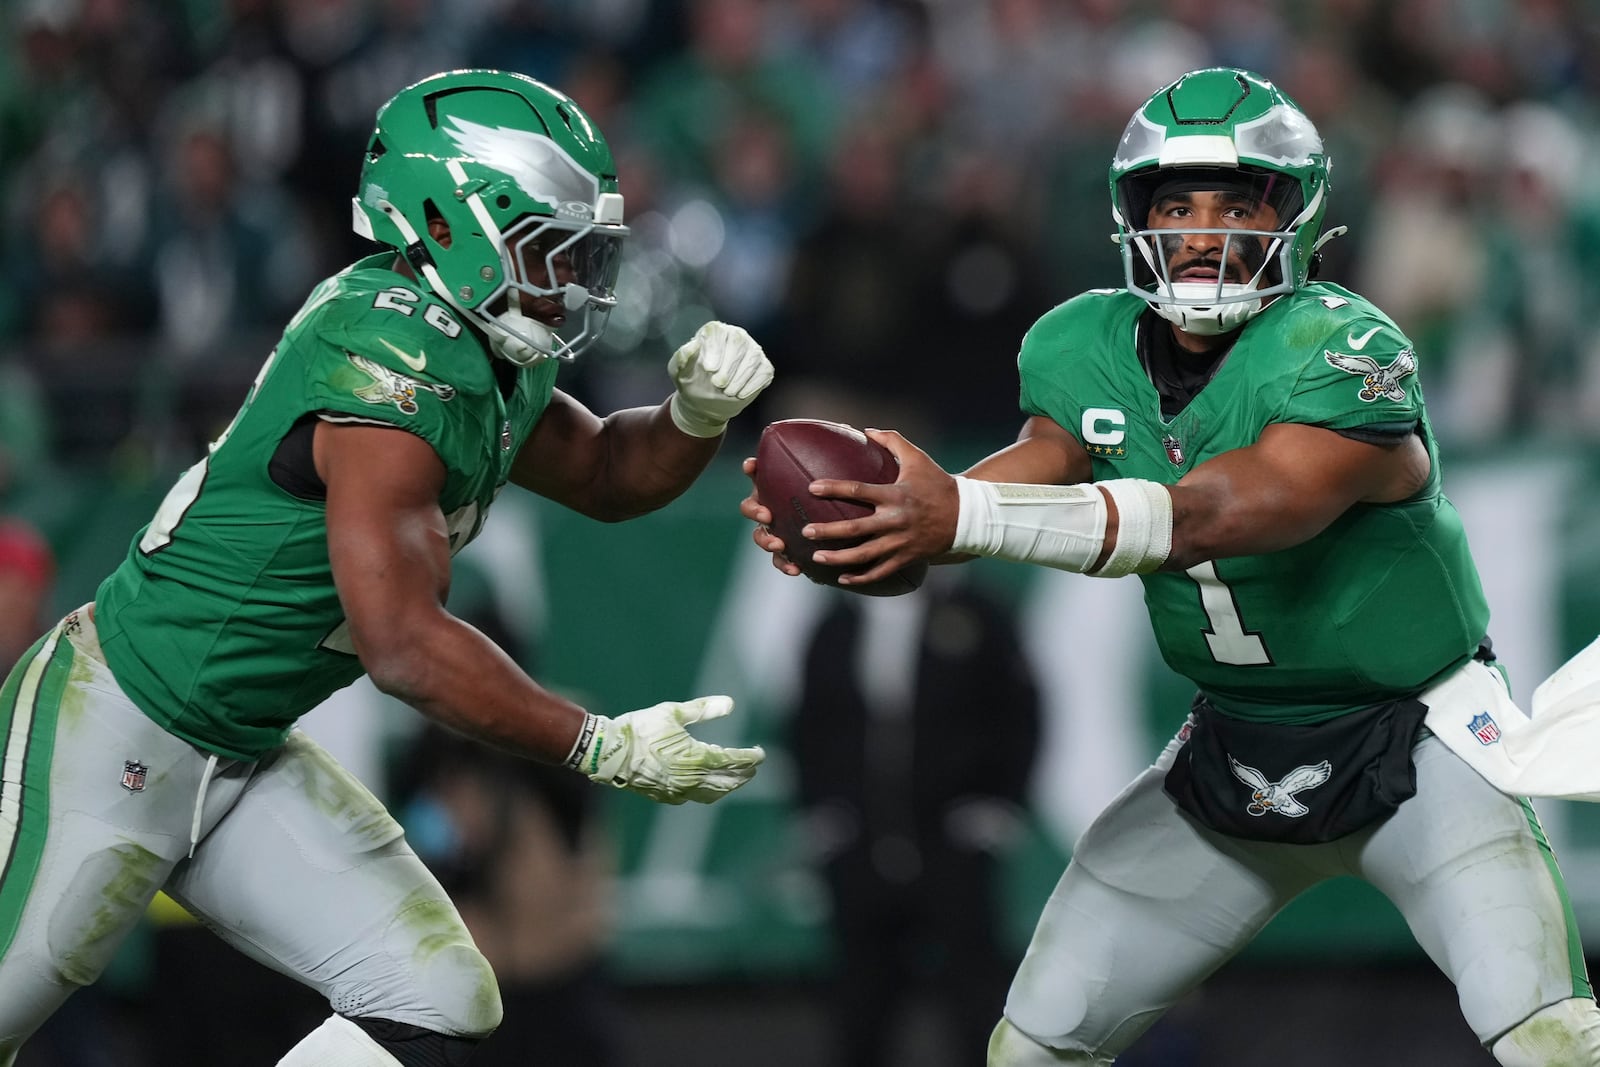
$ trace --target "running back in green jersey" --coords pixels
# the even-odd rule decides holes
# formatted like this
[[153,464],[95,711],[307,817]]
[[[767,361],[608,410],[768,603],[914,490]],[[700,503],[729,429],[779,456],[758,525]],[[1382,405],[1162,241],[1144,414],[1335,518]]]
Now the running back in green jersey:
[[178,736],[226,756],[251,759],[282,742],[294,720],[364,672],[348,636],[328,558],[325,503],[296,497],[274,482],[268,466],[285,433],[307,418],[389,425],[417,434],[431,445],[448,471],[440,501],[455,552],[475,536],[518,451],[549,402],[558,363],[548,359],[517,371],[515,390],[503,398],[484,346],[450,309],[391,268],[392,252],[360,261],[317,286],[265,363],[238,414],[201,460],[180,477],[123,562],[97,590],[96,618],[106,659],[126,692],[151,718]]
[[1050,418],[1076,437],[1091,455],[1094,480],[1132,477],[1173,485],[1198,464],[1227,451],[1253,444],[1270,423],[1296,423],[1341,430],[1400,425],[1419,425],[1432,462],[1426,486],[1403,503],[1354,507],[1316,537],[1282,552],[1204,562],[1182,573],[1162,572],[1144,576],[1145,601],[1167,665],[1194,682],[1221,710],[1242,718],[1310,722],[1419,691],[1431,679],[1472,656],[1487,631],[1488,609],[1458,513],[1442,493],[1439,458],[1425,411],[1412,345],[1389,318],[1359,295],[1321,282],[1277,299],[1247,324],[1212,379],[1177,416],[1167,420],[1135,349],[1145,302],[1121,290],[1088,292],[1048,312],[1028,331],[1019,356],[1023,410]]

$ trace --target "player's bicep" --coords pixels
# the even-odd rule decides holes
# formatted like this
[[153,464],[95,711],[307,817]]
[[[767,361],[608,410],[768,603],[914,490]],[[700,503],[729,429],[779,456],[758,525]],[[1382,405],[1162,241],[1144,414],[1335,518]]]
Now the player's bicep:
[[1254,445],[1226,452],[1197,466],[1172,489],[1174,508],[1173,558],[1204,560],[1274,551],[1310,540],[1357,503],[1396,501],[1412,494],[1427,480],[1427,453],[1417,438],[1388,446],[1354,439],[1324,428],[1297,424],[1268,425]]
[[1075,438],[1052,419],[1035,415],[1027,419],[1015,443],[985,458],[963,473],[967,476],[989,481],[1034,484],[1072,484],[1091,481],[1092,465],[1087,452]]
[[404,635],[423,632],[422,620],[440,613],[449,586],[450,564],[449,536],[439,502],[446,472],[441,460],[428,442],[399,428],[322,423],[316,427],[313,450],[317,471],[326,487],[327,536],[331,569],[357,653],[370,670],[387,657],[407,654],[393,644]]
[[513,483],[562,504],[582,510],[578,504],[593,486],[605,464],[604,421],[589,409],[560,390],[555,390],[545,411],[514,459],[509,475]]

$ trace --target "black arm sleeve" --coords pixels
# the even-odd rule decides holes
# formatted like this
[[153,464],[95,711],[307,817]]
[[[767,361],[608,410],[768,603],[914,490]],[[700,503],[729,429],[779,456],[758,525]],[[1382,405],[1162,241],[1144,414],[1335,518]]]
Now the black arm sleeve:
[[1420,423],[1417,419],[1393,422],[1379,423],[1356,427],[1338,429],[1334,430],[1341,435],[1354,440],[1377,445],[1393,445],[1420,431]]

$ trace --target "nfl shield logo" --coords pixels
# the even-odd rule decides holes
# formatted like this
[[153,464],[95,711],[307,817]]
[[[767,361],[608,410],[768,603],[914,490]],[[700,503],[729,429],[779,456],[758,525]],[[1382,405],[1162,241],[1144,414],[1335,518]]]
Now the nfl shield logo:
[[125,761],[121,781],[121,786],[131,792],[142,791],[145,787],[148,767],[141,763],[129,760]]
[[1468,725],[1481,744],[1486,746],[1495,743],[1500,738],[1501,732],[1498,726],[1487,712],[1475,715]]
[[1168,435],[1163,438],[1163,446],[1171,463],[1180,467],[1184,462],[1182,442],[1174,436]]

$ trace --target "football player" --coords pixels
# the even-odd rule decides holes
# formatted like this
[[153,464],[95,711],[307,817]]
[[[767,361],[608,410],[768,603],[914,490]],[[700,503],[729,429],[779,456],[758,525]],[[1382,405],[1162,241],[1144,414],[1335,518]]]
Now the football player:
[[614,304],[624,207],[607,141],[573,100],[526,76],[479,70],[439,74],[401,91],[379,111],[354,200],[355,230],[387,247],[321,283],[286,328],[233,422],[174,487],[94,598],[40,639],[5,682],[0,708],[0,1064],[11,1064],[20,1045],[73,990],[95,980],[157,891],[163,889],[242,952],[322,992],[333,1013],[279,1062],[416,1067],[462,1063],[502,1016],[496,980],[446,895],[371,793],[293,726],[300,715],[363,673],[437,722],[492,744],[667,803],[713,801],[751,778],[764,753],[702,743],[685,727],[729,712],[732,700],[717,695],[604,717],[540,686],[488,639],[444,609],[453,554],[472,539],[507,481],[602,521],[624,520],[666,505],[692,483],[717,451],[725,426],[773,377],[761,348],[743,329],[712,321],[670,358],[673,392],[662,404],[598,416],[555,387],[558,366],[594,345]]
[[[1086,292],[1049,311],[1024,336],[1019,354],[1024,427],[1017,441],[953,478],[897,433],[873,433],[901,459],[901,478],[890,487],[821,480],[814,492],[874,504],[871,516],[807,527],[807,538],[868,537],[861,546],[818,553],[818,561],[863,569],[856,582],[872,582],[915,558],[993,556],[1105,577],[1139,574],[1163,658],[1199,688],[1184,728],[1087,830],[1041,916],[989,1046],[989,1067],[1110,1063],[1176,1002],[1242,948],[1296,895],[1327,878],[1357,876],[1384,892],[1458,991],[1462,1014],[1502,1065],[1600,1064],[1600,1022],[1562,878],[1528,801],[1496,791],[1421,724],[1430,704],[1454,700],[1462,730],[1478,714],[1446,680],[1503,685],[1487,641],[1488,608],[1459,517],[1446,497],[1410,340],[1375,304],[1346,288],[1313,279],[1329,196],[1329,162],[1315,127],[1287,95],[1253,72],[1217,68],[1194,71],[1154,94],[1129,121],[1109,169],[1113,211],[1125,267],[1124,287]],[[763,524],[754,538],[786,573],[799,573]],[[760,525],[771,518],[753,492],[741,511]]]

